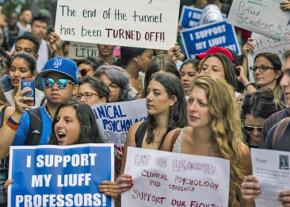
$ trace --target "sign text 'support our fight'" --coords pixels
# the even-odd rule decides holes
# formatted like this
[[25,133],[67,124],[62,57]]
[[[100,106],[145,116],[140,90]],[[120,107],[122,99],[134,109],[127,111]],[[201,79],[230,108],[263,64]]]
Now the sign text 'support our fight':
[[166,207],[170,206],[189,207],[204,207],[208,206],[215,207],[228,207],[229,187],[229,178],[230,174],[229,161],[223,159],[210,157],[189,155],[179,153],[175,153],[129,147],[127,153],[127,157],[125,170],[125,174],[132,175],[134,184],[131,190],[122,194],[122,206],[131,207]]

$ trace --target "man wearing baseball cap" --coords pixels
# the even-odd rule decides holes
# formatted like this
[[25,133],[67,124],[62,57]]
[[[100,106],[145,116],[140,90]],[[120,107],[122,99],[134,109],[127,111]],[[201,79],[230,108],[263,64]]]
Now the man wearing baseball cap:
[[78,68],[72,60],[61,57],[56,57],[47,61],[42,72],[38,75],[43,79],[44,91],[47,101],[45,105],[35,109],[30,109],[26,102],[32,99],[31,97],[26,97],[25,94],[30,92],[30,88],[24,88],[21,92],[20,87],[15,97],[15,111],[13,115],[11,115],[0,130],[1,137],[0,142],[0,158],[2,158],[8,153],[10,145],[39,145],[48,144],[50,139],[52,122],[54,116],[60,104],[71,98],[77,92],[78,76]]

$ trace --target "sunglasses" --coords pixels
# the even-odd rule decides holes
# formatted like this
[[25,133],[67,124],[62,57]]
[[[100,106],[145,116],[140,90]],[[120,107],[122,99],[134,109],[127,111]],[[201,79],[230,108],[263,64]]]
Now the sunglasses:
[[47,88],[52,88],[56,82],[58,88],[61,89],[63,89],[67,87],[69,83],[72,83],[73,84],[70,80],[63,78],[56,79],[52,78],[46,78],[42,81],[44,82],[44,86]]
[[260,133],[262,131],[263,127],[261,126],[254,126],[244,125],[243,127],[246,131],[251,132],[255,129],[259,131]]

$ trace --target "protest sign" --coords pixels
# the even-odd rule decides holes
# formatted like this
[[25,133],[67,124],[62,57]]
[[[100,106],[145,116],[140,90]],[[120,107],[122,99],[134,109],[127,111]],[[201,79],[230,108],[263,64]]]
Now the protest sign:
[[84,43],[76,42],[70,42],[69,46],[69,50],[68,57],[71,59],[76,59],[74,60],[83,59],[89,57],[97,58],[99,52],[97,46],[97,44]]
[[219,158],[200,156],[189,155],[178,153],[165,152],[157,150],[152,150],[128,147],[125,170],[125,174],[133,176],[133,186],[129,191],[122,194],[122,206],[131,207],[158,207],[179,206],[181,207],[209,206],[228,207],[229,188],[230,176],[230,166],[229,161]]
[[110,0],[86,0],[82,1],[76,0],[58,0],[55,25],[55,31],[61,36],[63,40],[79,42],[106,44],[124,46],[160,49],[168,49],[173,46],[176,41],[177,36],[178,18],[180,0],[124,0],[120,1]]
[[107,143],[113,143],[118,146],[123,146],[125,142],[127,132],[131,125],[137,122],[142,121],[147,119],[147,114],[146,99],[139,99],[137,100],[129,101],[103,104],[99,104],[92,106],[93,111],[95,115],[98,126],[104,142]]
[[228,17],[228,21],[234,25],[245,29],[251,31],[276,39],[282,38],[289,28],[289,24],[290,16],[289,12],[282,11],[280,8],[280,0],[234,0],[231,7]]
[[14,183],[9,186],[8,193],[8,207],[18,207],[37,206],[41,207],[46,206],[85,206],[89,207],[94,206],[106,207],[110,206],[114,206],[112,199],[99,192],[98,187],[101,181],[114,179],[114,168],[113,145],[107,144],[82,144],[84,145],[61,146],[45,145],[47,146],[12,146],[10,149],[10,160],[9,179],[13,179]]
[[238,54],[242,54],[241,53],[239,46],[233,26],[229,24],[224,21],[220,21],[222,22],[218,22],[197,27],[189,29],[182,30],[181,33],[182,41],[188,58],[192,58],[196,55],[200,53],[204,52],[209,48],[213,46],[219,46],[231,49]]
[[289,166],[290,168],[289,162],[290,152],[270,150],[260,149],[251,148],[251,154],[253,170],[253,174],[257,177],[261,186],[261,192],[259,196],[255,200],[255,207],[283,207],[279,199],[279,193],[283,190],[290,190],[290,175]]
[[179,25],[183,28],[191,28],[197,26],[200,20],[202,12],[202,9],[200,9],[188,6],[183,6],[180,17]]
[[[254,51],[253,53],[249,53],[248,56],[248,66],[250,67],[254,65],[254,58],[257,54],[267,52],[273,53],[277,54],[280,58],[281,62],[283,61],[283,56],[284,52],[290,48],[290,34],[287,35],[281,38],[280,40],[276,39],[269,38],[262,35],[253,32],[251,38],[253,39]],[[253,71],[249,70],[250,80],[252,82],[254,82]]]

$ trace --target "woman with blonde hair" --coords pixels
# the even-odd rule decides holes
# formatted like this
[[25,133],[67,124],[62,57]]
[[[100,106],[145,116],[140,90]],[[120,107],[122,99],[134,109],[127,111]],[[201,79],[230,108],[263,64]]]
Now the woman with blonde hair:
[[193,86],[188,101],[187,110],[188,124],[189,126],[184,128],[171,131],[168,135],[169,137],[175,135],[177,130],[181,131],[180,132],[173,147],[173,152],[177,152],[189,154],[217,157],[230,160],[230,185],[229,206],[240,206],[241,199],[240,194],[240,186],[244,176],[250,174],[251,168],[249,148],[243,143],[243,135],[241,129],[241,122],[239,114],[239,107],[235,100],[234,92],[233,88],[220,78],[215,78],[208,76],[197,76],[193,82]]

